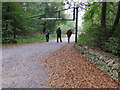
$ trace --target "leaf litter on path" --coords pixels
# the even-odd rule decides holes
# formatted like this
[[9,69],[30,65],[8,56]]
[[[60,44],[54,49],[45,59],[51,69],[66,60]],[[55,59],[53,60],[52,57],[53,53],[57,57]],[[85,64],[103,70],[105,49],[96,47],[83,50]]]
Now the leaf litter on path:
[[68,44],[66,45],[52,53],[47,57],[43,60],[43,65],[47,68],[49,76],[50,77],[48,82],[47,84],[55,88],[118,88],[118,86],[119,86],[117,82],[103,72],[93,64],[91,62],[84,58],[85,57],[72,47],[72,44]]

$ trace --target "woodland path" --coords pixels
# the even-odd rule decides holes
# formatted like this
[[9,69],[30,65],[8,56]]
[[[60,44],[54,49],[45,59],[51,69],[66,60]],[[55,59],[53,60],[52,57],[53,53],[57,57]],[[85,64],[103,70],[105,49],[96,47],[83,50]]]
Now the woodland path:
[[[70,43],[71,44],[67,43],[66,38],[64,38],[62,43],[56,43],[56,40],[51,40],[50,42],[46,42],[33,44],[15,47],[11,47],[3,48],[2,51],[2,87],[5,88],[49,88],[53,87],[66,88],[117,88],[118,86],[117,82],[116,82],[111,78],[105,74],[99,69],[83,57],[83,55],[81,54],[71,46],[74,44]],[[72,36],[71,41],[74,41],[74,36]]]
[[[34,44],[23,45],[12,47],[8,47],[2,48],[2,87],[5,88],[49,88],[49,86],[45,86],[41,84],[49,79],[47,73],[46,68],[43,67],[41,63],[38,63],[38,61],[41,62],[41,60],[49,54],[57,49],[61,48],[62,47],[66,44],[67,44],[67,38],[63,38],[63,42],[59,43],[56,42],[56,40],[52,40],[49,42],[36,43]],[[74,34],[71,38],[71,41],[74,41]]]

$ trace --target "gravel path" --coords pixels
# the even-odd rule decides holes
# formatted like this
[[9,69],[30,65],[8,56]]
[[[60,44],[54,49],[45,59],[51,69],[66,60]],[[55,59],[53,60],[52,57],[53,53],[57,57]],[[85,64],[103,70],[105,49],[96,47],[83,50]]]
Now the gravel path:
[[[55,50],[60,48],[67,44],[66,41],[68,39],[63,39],[63,42],[61,43],[56,43],[56,40],[52,40],[49,42],[39,43],[27,45],[24,46],[12,47],[3,48],[2,51],[2,88],[48,88],[51,86],[44,86],[43,83],[48,80],[48,76],[46,72],[46,67],[45,69],[40,62],[39,64],[38,61],[41,62],[42,59]],[[74,41],[74,34],[71,39],[71,41]]]

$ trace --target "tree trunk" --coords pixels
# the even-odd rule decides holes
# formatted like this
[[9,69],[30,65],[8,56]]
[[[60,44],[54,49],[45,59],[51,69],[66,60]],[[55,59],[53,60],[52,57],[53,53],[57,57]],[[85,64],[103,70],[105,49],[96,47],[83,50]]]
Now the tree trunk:
[[106,29],[106,2],[102,2],[102,6],[101,15],[101,27],[102,29]]
[[13,25],[14,27],[13,32],[14,30],[13,35],[14,41],[16,38],[16,19],[14,19],[14,25]]
[[[106,2],[102,2],[101,15],[101,30],[102,34],[100,36],[100,46],[102,50],[104,44],[103,44],[106,40],[106,32],[105,34],[106,30]],[[103,32],[104,32],[104,33],[103,34]]]
[[119,0],[118,7],[118,8],[115,20],[112,27],[112,31],[114,31],[119,22],[120,16],[120,2]]

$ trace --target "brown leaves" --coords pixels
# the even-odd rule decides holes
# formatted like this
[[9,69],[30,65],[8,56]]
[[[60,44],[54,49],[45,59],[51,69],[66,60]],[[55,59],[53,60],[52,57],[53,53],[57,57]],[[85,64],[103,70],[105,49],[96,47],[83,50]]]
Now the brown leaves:
[[118,85],[115,81],[111,80],[111,78],[106,75],[97,68],[90,62],[84,58],[83,57],[80,53],[73,48],[72,48],[70,44],[68,45],[67,45],[58,50],[53,53],[51,53],[51,55],[44,60],[44,63],[48,70],[49,70],[49,74],[50,78],[48,82],[50,86],[57,88],[117,88],[118,86]]

